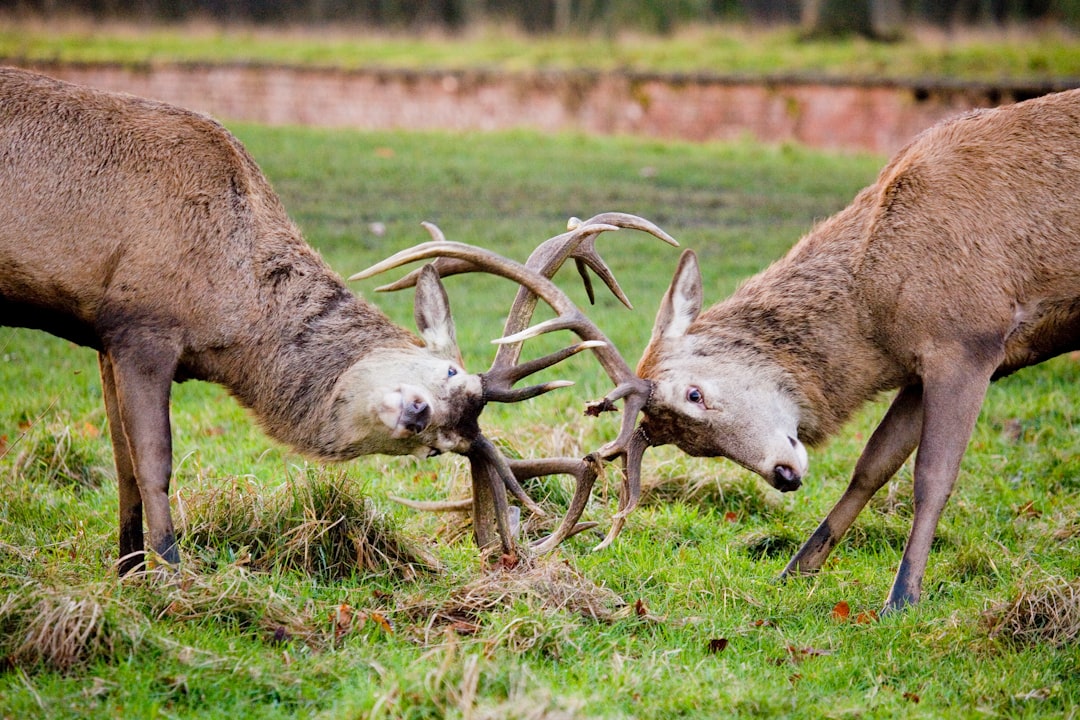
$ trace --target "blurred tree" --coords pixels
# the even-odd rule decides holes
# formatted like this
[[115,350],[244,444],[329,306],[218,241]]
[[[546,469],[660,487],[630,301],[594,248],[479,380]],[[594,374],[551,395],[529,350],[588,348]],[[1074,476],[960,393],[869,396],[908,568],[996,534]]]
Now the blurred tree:
[[613,32],[629,29],[651,32],[669,32],[684,24],[697,24],[740,19],[755,24],[799,24],[809,33],[820,36],[858,34],[874,38],[895,38],[907,22],[928,23],[944,27],[984,24],[1055,22],[1080,27],[1080,0],[0,0],[0,10],[48,17],[77,14],[93,18],[172,22],[196,18],[227,22],[282,23],[312,23],[345,22],[380,28],[440,27],[452,30],[489,22],[513,24],[530,33]]
[[799,21],[802,0],[742,0],[741,4],[743,12],[752,23],[773,25],[782,24],[793,24]]
[[801,0],[801,25],[805,34],[816,37],[850,35],[854,34],[875,39],[897,39],[903,24],[904,12],[902,0]]

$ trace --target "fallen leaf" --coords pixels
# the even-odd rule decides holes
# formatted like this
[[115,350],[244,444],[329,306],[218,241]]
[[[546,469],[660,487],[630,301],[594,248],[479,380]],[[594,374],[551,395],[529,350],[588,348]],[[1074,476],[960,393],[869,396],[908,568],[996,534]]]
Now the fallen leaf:
[[462,620],[457,620],[450,624],[450,629],[459,634],[464,635],[471,635],[476,634],[479,630],[479,625],[474,623],[469,622]]
[[[349,632],[352,628],[353,620],[356,613],[352,607],[343,603],[338,606],[330,615],[330,619],[333,626],[333,630],[335,639],[339,639]],[[362,621],[366,619],[362,614],[359,619]]]
[[878,621],[879,618],[877,612],[873,610],[857,613],[855,620],[856,624],[869,624]]
[[382,630],[389,634],[393,634],[393,627],[391,622],[381,613],[377,611],[372,611],[369,615],[369,619],[371,620],[381,627]]
[[634,609],[636,615],[640,617],[644,617],[648,615],[648,608],[646,604],[643,600],[639,598],[635,602]]
[[716,654],[725,650],[729,643],[728,638],[714,638],[709,640],[707,647],[707,651],[712,654]]
[[808,647],[801,650],[802,653],[807,656],[829,656],[833,654],[832,650],[821,649]]
[[95,439],[100,436],[100,429],[95,425],[89,422],[85,422],[83,425],[83,435],[88,438]]
[[1014,509],[1018,518],[1033,519],[1039,518],[1042,514],[1042,512],[1036,508],[1033,501],[1028,501],[1028,502]]
[[837,602],[832,609],[831,614],[832,619],[836,621],[846,621],[849,617],[851,612],[849,604],[845,601]]

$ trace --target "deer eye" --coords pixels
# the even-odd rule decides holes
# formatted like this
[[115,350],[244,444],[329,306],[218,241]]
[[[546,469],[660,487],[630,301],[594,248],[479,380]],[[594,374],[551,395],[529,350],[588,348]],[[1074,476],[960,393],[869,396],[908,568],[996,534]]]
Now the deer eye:
[[458,370],[452,366],[448,369],[447,377],[453,377],[458,374]]
[[699,388],[691,386],[687,391],[686,396],[687,401],[700,406],[704,406],[704,397]]

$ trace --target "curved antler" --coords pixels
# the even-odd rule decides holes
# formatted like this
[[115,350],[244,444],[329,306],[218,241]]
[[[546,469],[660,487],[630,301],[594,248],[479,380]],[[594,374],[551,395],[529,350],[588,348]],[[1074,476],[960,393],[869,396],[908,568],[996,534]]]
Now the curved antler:
[[[402,251],[349,278],[362,279],[414,261],[435,258],[432,264],[442,276],[480,270],[512,279],[521,285],[506,321],[495,360],[488,371],[481,374],[484,401],[516,402],[571,383],[556,381],[518,390],[512,387],[517,381],[590,347],[617,388],[588,408],[587,415],[615,409],[615,400],[624,399],[624,417],[618,438],[583,459],[553,458],[534,460],[506,460],[482,434],[468,451],[474,484],[473,510],[475,539],[483,547],[494,542],[490,529],[494,523],[504,552],[510,552],[505,486],[535,512],[539,510],[520,487],[519,480],[549,474],[572,474],[576,481],[574,496],[560,526],[549,536],[533,544],[534,551],[545,552],[594,523],[578,523],[604,461],[623,456],[624,476],[618,511],[606,539],[596,549],[608,545],[617,535],[628,513],[636,507],[640,493],[640,462],[647,443],[643,431],[634,432],[636,418],[649,396],[651,384],[637,377],[606,337],[549,278],[570,258],[574,259],[591,302],[595,299],[587,270],[592,270],[625,306],[632,306],[607,265],[595,248],[595,237],[606,231],[627,228],[647,232],[674,246],[678,243],[656,225],[637,216],[620,213],[604,213],[584,222],[572,217],[567,232],[547,240],[535,249],[524,266],[478,247],[448,241],[435,225],[423,223],[433,240]],[[563,328],[574,331],[584,342],[526,363],[519,363],[523,340]],[[556,311],[556,318],[528,327],[539,298]],[[413,286],[420,271],[413,271],[395,282],[375,289],[382,292]]]
[[[639,378],[609,341],[605,347],[594,352],[616,388],[604,398],[587,406],[586,414],[595,416],[602,412],[616,410],[615,401],[624,400],[623,416],[619,436],[599,450],[559,471],[548,466],[535,468],[532,475],[520,475],[519,479],[541,475],[562,473],[575,475],[575,494],[560,525],[550,536],[534,543],[533,550],[545,553],[581,530],[580,518],[588,502],[592,488],[604,462],[621,456],[623,460],[623,476],[618,510],[606,538],[594,549],[599,550],[610,544],[620,532],[626,517],[637,505],[640,498],[641,459],[648,444],[643,431],[634,432],[638,414],[644,408],[652,389],[648,381]],[[601,233],[588,231],[590,227],[613,226],[647,232],[674,246],[679,244],[656,225],[640,217],[623,213],[604,213],[583,221],[573,217],[569,220],[567,233],[552,238],[535,248],[526,265],[550,278],[568,258],[573,258],[584,281],[590,302],[595,300],[586,268],[592,269],[619,300],[628,308],[633,307],[595,247],[595,239]],[[499,351],[493,365],[516,362],[520,354],[522,340],[536,333],[527,329],[538,298],[527,286],[522,286],[509,313]],[[550,459],[548,463],[557,463],[562,459]]]

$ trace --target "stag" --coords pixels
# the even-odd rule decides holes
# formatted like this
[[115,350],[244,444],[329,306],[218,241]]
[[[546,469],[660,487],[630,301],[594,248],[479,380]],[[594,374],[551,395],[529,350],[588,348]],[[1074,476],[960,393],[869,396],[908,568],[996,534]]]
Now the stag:
[[995,379],[1080,347],[1080,210],[1075,193],[1080,172],[1080,91],[1068,91],[992,110],[967,113],[928,129],[900,151],[846,209],[817,225],[780,260],[744,283],[731,297],[704,310],[702,282],[695,254],[686,250],[658,312],[649,343],[638,366],[610,395],[588,407],[591,414],[611,410],[618,399],[625,398],[621,436],[596,453],[602,459],[622,457],[627,466],[617,515],[605,543],[612,541],[640,496],[640,461],[646,447],[672,443],[693,456],[724,456],[757,473],[782,492],[797,490],[807,472],[807,450],[835,434],[860,406],[886,391],[898,391],[857,462],[850,482],[837,504],[785,568],[784,576],[816,572],[865,505],[918,448],[914,464],[914,521],[884,610],[893,612],[918,601],[935,528],[952,490],[988,386]]
[[[505,495],[504,485],[534,510],[507,464],[480,432],[478,416],[487,401],[515,402],[568,384],[557,381],[519,390],[512,386],[529,375],[597,343],[587,341],[528,363],[499,362],[486,374],[465,373],[445,290],[433,267],[419,272],[414,310],[420,337],[391,322],[377,307],[353,294],[304,240],[251,156],[229,132],[208,117],[154,101],[77,86],[16,69],[0,69],[0,311],[2,325],[40,329],[97,351],[119,486],[119,569],[122,574],[145,566],[144,513],[152,552],[170,566],[180,561],[167,495],[172,471],[169,402],[172,382],[198,378],[222,385],[256,417],[268,435],[319,461],[341,461],[372,453],[426,457],[447,451],[469,455],[474,474]],[[567,239],[557,255],[594,269],[615,291],[618,286],[588,239],[623,222],[619,215],[614,223],[587,223]],[[557,267],[519,270],[514,279],[554,297],[548,275]],[[513,546],[503,509],[495,511],[501,543],[507,551]],[[667,237],[648,222],[632,217],[628,224]],[[535,468],[554,473],[567,464],[537,463]],[[530,465],[523,463],[516,471],[525,478]],[[569,469],[584,475],[580,462]]]

